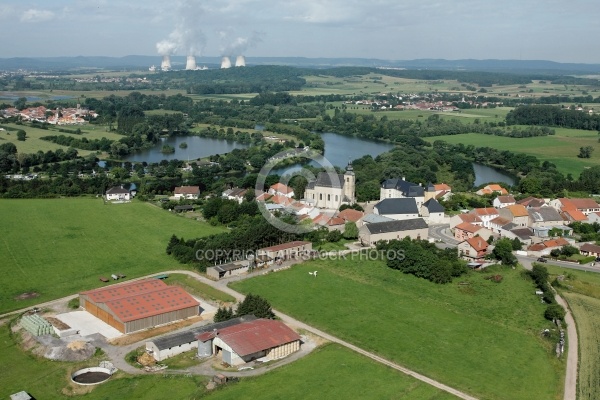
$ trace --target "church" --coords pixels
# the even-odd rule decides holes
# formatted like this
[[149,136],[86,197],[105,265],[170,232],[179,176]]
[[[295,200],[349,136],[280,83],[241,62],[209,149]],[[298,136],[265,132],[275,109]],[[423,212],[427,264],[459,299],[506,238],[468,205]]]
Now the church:
[[338,174],[334,172],[320,172],[316,180],[309,182],[305,190],[304,196],[304,200],[316,207],[326,209],[337,210],[341,205],[346,204],[350,205],[356,203],[355,190],[355,175],[351,163],[349,163],[344,174]]

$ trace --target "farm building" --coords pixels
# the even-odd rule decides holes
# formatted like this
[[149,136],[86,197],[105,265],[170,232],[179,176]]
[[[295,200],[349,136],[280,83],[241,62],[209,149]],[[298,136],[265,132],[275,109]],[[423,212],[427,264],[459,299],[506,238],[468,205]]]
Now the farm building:
[[80,293],[80,304],[90,313],[123,333],[129,333],[199,315],[199,302],[178,286],[169,286],[159,279],[148,279],[129,283],[110,286]]
[[240,275],[249,272],[250,262],[248,261],[236,261],[236,262],[208,267],[206,269],[206,273],[209,278],[216,280],[236,275]]
[[264,248],[257,250],[257,257],[265,256],[274,260],[282,259],[283,260],[289,259],[293,259],[307,255],[312,251],[312,243],[307,241],[293,241],[274,246]]
[[221,355],[223,362],[233,366],[240,365],[254,360],[269,361],[283,358],[300,349],[301,341],[299,335],[280,321],[265,319],[259,319],[252,321],[244,322],[231,326],[202,333],[197,335],[199,352],[202,350],[205,355]]
[[[145,347],[147,352],[153,356],[156,361],[161,361],[187,351],[198,348],[198,341],[196,336],[203,333],[212,331],[239,324],[243,322],[255,320],[257,318],[252,315],[248,315],[225,321],[194,328],[189,330],[168,335],[155,339],[146,343]],[[202,357],[210,356],[213,353],[207,354],[199,351],[197,356]]]
[[359,228],[359,238],[362,244],[366,246],[373,245],[380,241],[388,241],[396,239],[400,240],[408,236],[412,239],[416,239],[427,240],[428,236],[428,226],[423,218],[413,218],[415,219],[396,220],[385,222],[372,223],[366,224]]

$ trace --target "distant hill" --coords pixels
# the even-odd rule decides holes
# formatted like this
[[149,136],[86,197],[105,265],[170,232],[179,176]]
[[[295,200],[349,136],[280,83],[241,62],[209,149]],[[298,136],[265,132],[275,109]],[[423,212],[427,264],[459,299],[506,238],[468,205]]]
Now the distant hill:
[[[600,64],[564,63],[542,60],[497,60],[493,59],[485,60],[468,59],[458,60],[432,59],[402,60],[392,60],[357,58],[317,58],[295,57],[247,57],[247,65],[281,65],[320,68],[326,68],[340,66],[352,66],[441,70],[510,72],[523,73],[574,74],[587,74],[600,73]],[[130,55],[123,57],[89,56],[67,57],[15,58],[0,58],[0,70],[15,70],[20,69],[46,71],[53,71],[77,69],[114,69],[133,70],[145,69],[153,65],[159,66],[161,61],[160,56],[150,56]],[[198,66],[216,67],[220,65],[221,57],[197,57]],[[186,59],[182,56],[172,56],[172,65],[174,69],[183,69]]]

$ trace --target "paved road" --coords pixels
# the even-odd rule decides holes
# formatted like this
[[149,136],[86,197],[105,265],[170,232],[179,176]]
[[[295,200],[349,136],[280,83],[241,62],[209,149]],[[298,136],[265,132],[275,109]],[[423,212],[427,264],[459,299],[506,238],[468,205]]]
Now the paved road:
[[[592,267],[591,264],[580,265],[580,264],[569,262],[554,260],[549,260],[546,265],[552,265],[589,272],[600,273],[600,263],[596,263],[596,266]],[[526,269],[531,269],[532,263],[537,261],[537,257],[524,256],[516,255],[518,260]]]
[[443,224],[439,225],[429,225],[429,237],[433,238],[437,240],[440,240],[449,245],[454,246],[458,245],[459,241],[454,238],[449,229],[450,226],[447,224]]

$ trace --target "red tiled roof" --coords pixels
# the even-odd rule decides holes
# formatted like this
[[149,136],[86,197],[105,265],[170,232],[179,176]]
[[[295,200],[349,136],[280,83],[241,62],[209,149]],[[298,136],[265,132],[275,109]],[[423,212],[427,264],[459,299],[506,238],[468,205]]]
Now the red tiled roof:
[[232,350],[240,356],[244,356],[283,345],[289,343],[300,340],[300,336],[290,328],[280,321],[265,319],[257,319],[257,320],[245,322],[218,330],[216,336],[232,348]]
[[509,224],[511,221],[505,218],[501,217],[496,217],[490,221],[490,223],[502,226]]
[[278,251],[300,246],[304,245],[311,244],[311,242],[305,241],[291,241],[293,242],[289,242],[278,245],[268,247],[260,249],[260,250],[269,251]]
[[483,238],[479,237],[474,237],[466,240],[472,248],[479,252],[479,251],[483,251],[487,250],[488,246],[488,244]]
[[451,191],[446,191],[444,190],[440,192],[434,197],[437,199],[444,197],[446,194],[450,192]]
[[524,199],[520,200],[515,203],[520,204],[526,207],[540,207],[546,203],[543,199],[539,199],[530,196]]
[[436,191],[451,191],[451,187],[448,185],[444,183],[440,183],[442,184],[434,184],[434,187]]
[[498,213],[498,211],[494,208],[489,208],[485,207],[487,208],[476,208],[473,210],[475,214],[482,216],[487,215],[497,215]]
[[357,222],[358,220],[364,216],[364,213],[360,211],[349,208],[338,213],[337,216],[344,219],[346,221]]
[[508,209],[514,217],[518,217],[527,216],[529,215],[527,209],[522,205],[518,204],[514,204],[514,205],[507,206],[506,209]]
[[467,232],[474,233],[482,229],[482,227],[471,224],[467,222],[464,222],[455,226],[456,229],[459,229]]
[[265,201],[269,200],[272,196],[272,195],[265,192],[256,197],[256,201]]
[[464,222],[468,222],[473,224],[476,223],[482,223],[482,221],[477,215],[473,214],[458,214],[459,218]]
[[579,199],[568,199],[570,203],[580,210],[585,209],[596,209],[600,208],[600,206],[595,200],[591,199],[581,198],[577,198]]
[[127,322],[195,306],[199,306],[199,302],[197,301],[180,287],[166,285],[163,281],[156,279],[149,279],[120,285],[116,285],[80,293],[86,295],[95,303],[104,303],[109,310],[122,322]]
[[313,223],[318,224],[326,224],[329,219],[332,218],[327,215],[322,213],[321,213],[314,218],[312,219]]
[[500,202],[504,204],[509,203],[514,203],[516,202],[514,197],[511,195],[500,195],[502,196],[498,196],[497,198]]
[[332,217],[327,223],[327,225],[331,226],[338,225],[344,225],[346,221],[342,218],[340,217]]
[[175,187],[174,194],[199,194],[200,192],[199,186],[183,186],[179,187]]
[[284,206],[292,204],[293,200],[288,197],[281,195],[277,194],[272,197],[268,200],[276,204],[284,205]]
[[277,182],[269,187],[274,190],[276,192],[284,194],[288,194],[293,192],[293,189],[282,183]]
[[587,218],[582,212],[575,208],[567,207],[563,207],[560,209],[564,212],[563,213],[568,215],[571,220],[576,221],[583,221],[587,220]]
[[580,247],[580,251],[586,252],[599,253],[600,253],[600,246],[588,243],[586,243]]

